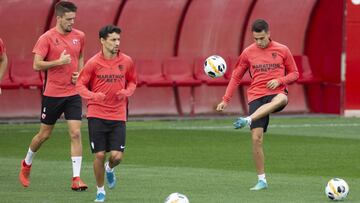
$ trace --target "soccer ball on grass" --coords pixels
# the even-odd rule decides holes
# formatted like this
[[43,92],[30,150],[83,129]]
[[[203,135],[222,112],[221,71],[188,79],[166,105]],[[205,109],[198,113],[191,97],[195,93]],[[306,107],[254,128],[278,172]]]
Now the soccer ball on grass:
[[329,181],[328,182],[326,186],[325,191],[326,196],[332,200],[336,201],[339,200],[344,200],[347,196],[349,192],[349,187],[347,183],[342,179],[338,178],[334,178]]
[[189,203],[189,201],[187,197],[183,194],[175,192],[175,193],[170,194],[167,198],[166,198],[164,203]]

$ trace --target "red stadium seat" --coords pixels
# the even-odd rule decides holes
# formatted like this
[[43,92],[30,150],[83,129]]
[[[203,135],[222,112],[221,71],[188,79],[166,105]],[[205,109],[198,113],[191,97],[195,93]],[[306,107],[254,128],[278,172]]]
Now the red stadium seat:
[[177,115],[178,112],[172,86],[166,87],[149,87],[144,85],[137,88],[134,94],[129,99],[129,115]]
[[[172,81],[174,85],[175,96],[179,113],[181,115],[184,113],[194,114],[194,87],[201,85],[201,81],[197,80],[194,76],[193,61],[186,58],[172,57],[164,59],[163,64],[163,71],[166,79]],[[185,113],[183,109],[187,109]]]
[[32,50],[38,38],[46,29],[48,18],[53,2],[52,0],[40,0],[36,1],[36,7],[33,1],[22,1],[2,0],[0,9],[1,21],[2,26],[8,26],[8,28],[1,29],[1,37],[6,45],[8,58],[12,61],[11,76],[15,83],[21,84],[24,87],[41,87],[42,83],[39,72],[33,71],[33,57]]
[[163,71],[166,79],[173,81],[174,84],[178,86],[193,86],[200,85],[201,81],[195,79],[194,74],[193,64],[192,60],[188,60],[187,58],[171,57],[172,58],[168,58],[164,59],[163,64]]
[[144,59],[139,59],[135,61],[135,65],[137,73],[138,79],[138,84],[141,85],[147,84],[145,85],[149,86],[172,86],[173,83],[165,78],[162,69],[162,63],[160,60]]
[[133,96],[129,98],[129,115],[176,115],[178,112],[175,99],[173,88],[173,82],[165,79],[162,70],[162,63],[160,60],[150,59],[136,59],[135,62],[135,67],[137,72],[138,80],[138,87],[135,92]]
[[12,62],[8,61],[8,68],[5,73],[1,81],[0,82],[0,87],[3,89],[16,89],[20,87],[20,84],[16,83],[12,80],[10,75],[11,69],[11,63]]
[[240,41],[242,37],[242,31],[251,5],[253,1],[251,0],[200,0],[196,1],[192,1],[184,19],[180,35],[177,53],[178,56],[192,57],[206,57],[210,55],[217,54],[221,56],[226,56],[239,55],[240,49]]
[[120,18],[117,24],[122,28],[123,32],[121,36],[121,49],[135,59],[142,58],[148,58],[159,59],[174,56],[174,49],[179,22],[184,8],[188,0],[155,1],[143,0],[137,0],[135,1],[127,1],[120,16]]

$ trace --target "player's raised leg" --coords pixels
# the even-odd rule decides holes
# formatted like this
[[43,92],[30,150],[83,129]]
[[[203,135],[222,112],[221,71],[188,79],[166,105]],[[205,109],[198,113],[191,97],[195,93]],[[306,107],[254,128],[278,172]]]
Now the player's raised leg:
[[261,106],[253,113],[250,116],[246,117],[240,117],[235,121],[233,125],[234,125],[235,129],[243,128],[243,127],[251,125],[251,121],[255,121],[268,115],[272,113],[278,109],[282,107],[287,105],[288,99],[288,97],[284,94],[281,93],[277,95],[271,100],[272,101]]
[[26,156],[24,160],[21,161],[21,169],[19,175],[19,180],[21,184],[25,187],[28,187],[30,184],[30,173],[33,159],[36,153],[44,142],[49,138],[54,127],[54,125],[50,125],[42,124],[41,123],[39,132],[34,136],[31,142]]

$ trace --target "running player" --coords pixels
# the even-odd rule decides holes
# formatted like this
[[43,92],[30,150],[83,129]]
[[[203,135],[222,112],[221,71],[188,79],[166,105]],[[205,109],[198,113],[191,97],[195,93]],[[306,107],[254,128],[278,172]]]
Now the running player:
[[86,190],[87,186],[80,178],[80,172],[82,160],[81,126],[82,110],[81,98],[76,91],[75,86],[79,71],[83,66],[84,62],[83,55],[84,40],[85,36],[83,32],[72,28],[75,20],[77,8],[73,2],[61,1],[55,5],[56,22],[56,26],[42,35],[37,42],[33,50],[34,55],[34,61],[33,66],[36,71],[45,71],[45,81],[42,99],[41,118],[41,123],[39,132],[34,136],[30,144],[26,157],[21,163],[21,170],[19,176],[19,180],[24,187],[28,187],[30,183],[29,177],[33,159],[35,154],[40,148],[43,143],[49,138],[54,128],[57,119],[64,113],[69,128],[69,132],[71,140],[71,154],[73,173],[71,189],[78,191]]
[[[100,29],[99,34],[100,41],[102,45],[102,50],[94,56],[87,62],[78,79],[76,87],[81,96],[89,101],[87,104],[88,109],[87,113],[90,145],[92,151],[95,155],[93,166],[97,187],[97,192],[95,202],[105,202],[104,173],[106,174],[107,184],[110,189],[114,188],[116,184],[116,178],[114,172],[114,167],[118,165],[122,159],[125,146],[127,111],[127,98],[133,94],[136,88],[136,73],[134,68],[134,64],[131,58],[123,53],[119,52],[120,38],[121,29],[112,25],[108,25]],[[111,153],[105,164],[106,156],[106,151]]]

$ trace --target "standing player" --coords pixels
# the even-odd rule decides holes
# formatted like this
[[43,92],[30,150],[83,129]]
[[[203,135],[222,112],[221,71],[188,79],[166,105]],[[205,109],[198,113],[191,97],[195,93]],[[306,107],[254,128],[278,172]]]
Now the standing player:
[[50,137],[57,119],[64,113],[69,128],[69,132],[71,140],[71,155],[73,171],[73,176],[71,188],[77,191],[87,190],[87,187],[80,178],[80,173],[82,158],[82,152],[81,133],[80,133],[82,110],[81,97],[76,93],[75,85],[78,75],[79,70],[83,67],[84,62],[83,57],[84,37],[84,33],[78,30],[72,28],[76,15],[77,6],[70,2],[60,1],[55,6],[56,20],[56,26],[45,33],[40,37],[33,50],[34,55],[34,69],[38,71],[45,71],[45,81],[42,101],[40,130],[33,138],[30,144],[26,157],[21,163],[21,170],[19,176],[19,180],[24,187],[28,187],[30,183],[29,177],[33,158],[35,154],[46,140]]
[[234,124],[235,129],[241,128],[245,126],[250,126],[252,136],[253,156],[255,163],[258,176],[258,181],[256,185],[249,190],[260,190],[268,187],[265,175],[263,146],[262,148],[263,135],[267,130],[269,119],[269,114],[280,111],[286,106],[288,102],[286,86],[298,79],[298,71],[292,55],[290,51],[286,46],[274,41],[270,39],[270,35],[268,23],[265,20],[259,19],[252,24],[252,32],[255,42],[244,50],[240,56],[236,65],[222,101],[217,107],[217,111],[223,111],[226,107],[245,72],[249,71],[252,78],[252,82],[247,92],[249,103],[249,110],[250,116],[246,117],[239,117]]
[[[102,45],[102,50],[94,56],[87,62],[78,79],[76,87],[81,96],[88,100],[88,110],[87,114],[88,122],[90,146],[92,151],[96,155],[93,164],[97,187],[97,193],[95,202],[101,202],[105,201],[104,177],[104,171],[106,174],[107,182],[110,189],[114,188],[116,184],[116,178],[114,172],[114,167],[118,165],[122,159],[125,146],[126,123],[127,117],[127,98],[133,94],[136,88],[136,74],[132,59],[119,51],[120,37],[120,28],[112,25],[108,25],[100,29],[99,34],[100,41]],[[105,164],[106,156],[106,152],[110,152],[110,156]]]
[[[5,47],[1,38],[0,39],[0,81],[1,81],[4,75],[7,68],[8,59],[7,58]],[[0,96],[1,94],[1,86],[0,88]]]

